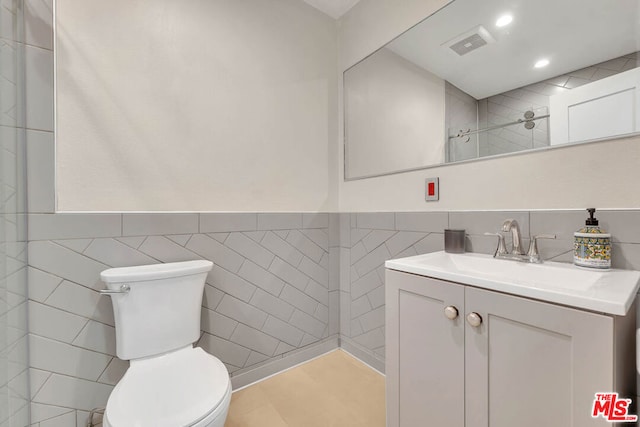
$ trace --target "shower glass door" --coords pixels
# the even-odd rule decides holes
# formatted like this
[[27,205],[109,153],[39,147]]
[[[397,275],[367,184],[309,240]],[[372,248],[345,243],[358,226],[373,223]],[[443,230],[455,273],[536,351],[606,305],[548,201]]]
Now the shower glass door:
[[26,225],[26,189],[24,129],[24,92],[23,39],[22,28],[23,0],[2,0],[0,7],[0,427],[23,427],[29,425],[28,337],[27,320],[27,258]]

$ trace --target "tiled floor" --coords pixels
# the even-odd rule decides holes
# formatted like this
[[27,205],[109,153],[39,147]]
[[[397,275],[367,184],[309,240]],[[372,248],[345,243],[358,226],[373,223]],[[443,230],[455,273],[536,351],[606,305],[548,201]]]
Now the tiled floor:
[[321,357],[234,393],[225,427],[385,427],[385,418],[384,377],[341,350],[337,350]]

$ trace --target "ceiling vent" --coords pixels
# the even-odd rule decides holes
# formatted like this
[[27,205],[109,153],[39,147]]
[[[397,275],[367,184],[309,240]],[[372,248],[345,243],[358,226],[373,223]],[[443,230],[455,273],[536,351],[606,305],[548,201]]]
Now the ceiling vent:
[[443,44],[442,46],[450,49],[460,56],[462,56],[481,47],[495,42],[495,40],[485,28],[481,26],[478,26],[459,35]]

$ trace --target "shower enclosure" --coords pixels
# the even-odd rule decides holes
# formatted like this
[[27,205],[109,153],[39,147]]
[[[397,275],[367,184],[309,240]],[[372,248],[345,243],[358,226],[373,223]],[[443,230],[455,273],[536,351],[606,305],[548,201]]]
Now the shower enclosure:
[[26,193],[24,101],[23,25],[23,0],[1,0],[0,5],[0,427],[23,427],[29,425],[28,337],[27,320],[27,272]]
[[550,116],[547,107],[534,108],[532,106],[522,111],[512,110],[502,115],[490,110],[491,104],[486,99],[478,102],[478,113],[474,122],[462,123],[448,128],[448,132],[446,156],[447,162],[461,161],[546,147],[550,146],[548,121]]

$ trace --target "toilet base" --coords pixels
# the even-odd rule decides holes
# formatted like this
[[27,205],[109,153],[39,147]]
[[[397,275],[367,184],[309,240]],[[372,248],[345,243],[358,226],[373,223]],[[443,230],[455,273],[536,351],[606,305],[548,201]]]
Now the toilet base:
[[[232,391],[231,386],[231,382],[229,381],[228,389],[219,405],[202,419],[185,427],[224,427],[225,422],[228,414]],[[108,419],[108,413],[105,412],[103,420],[103,426],[106,427],[121,427],[119,426],[115,426],[110,423]],[[127,426],[121,426],[124,427],[129,427]]]

